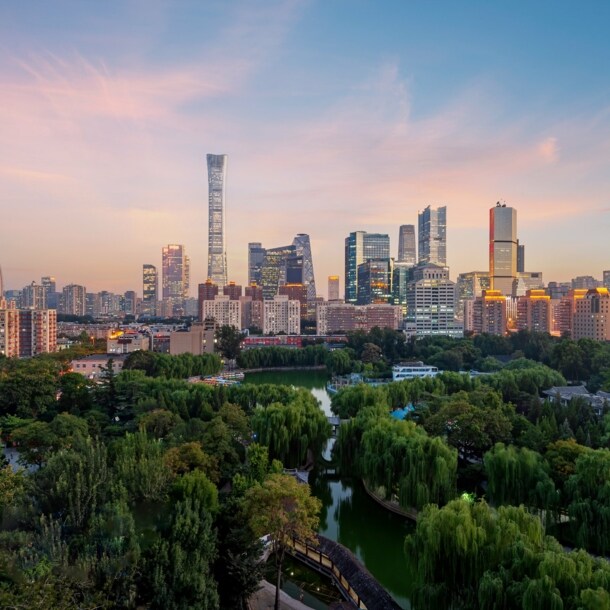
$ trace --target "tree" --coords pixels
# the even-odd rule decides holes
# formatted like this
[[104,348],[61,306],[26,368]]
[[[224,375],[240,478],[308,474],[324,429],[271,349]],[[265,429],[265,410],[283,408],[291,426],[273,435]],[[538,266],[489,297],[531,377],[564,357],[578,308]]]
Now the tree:
[[281,474],[272,474],[261,484],[250,488],[246,494],[246,512],[249,516],[249,522],[255,534],[259,536],[269,535],[270,543],[276,559],[276,585],[275,610],[279,610],[280,606],[281,570],[286,551],[296,538],[302,542],[314,542],[318,524],[318,517],[321,507],[321,501],[311,495],[309,486],[300,484],[292,476]]
[[227,360],[235,360],[241,351],[242,334],[238,329],[230,325],[223,325],[216,331],[217,347],[218,349]]

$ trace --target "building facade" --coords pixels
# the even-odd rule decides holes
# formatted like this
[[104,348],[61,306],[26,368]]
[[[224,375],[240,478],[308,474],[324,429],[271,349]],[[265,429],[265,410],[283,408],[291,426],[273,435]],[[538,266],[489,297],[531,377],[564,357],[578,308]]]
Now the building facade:
[[518,250],[517,231],[517,213],[515,209],[499,203],[490,209],[489,224],[489,266],[490,284],[492,290],[499,290],[506,296],[513,295],[513,283],[517,276],[517,254]]
[[418,214],[418,227],[419,237],[418,246],[419,264],[425,264],[429,263],[444,266],[447,264],[447,249],[446,231],[447,227],[446,216],[446,206],[439,207],[435,209],[428,206],[422,212]]
[[316,319],[318,335],[326,335],[334,333],[345,333],[357,330],[368,332],[375,327],[383,328],[400,329],[403,320],[402,307],[393,305],[370,305],[360,306],[352,304],[337,302],[327,302],[318,304]]
[[392,260],[387,258],[371,258],[358,266],[358,273],[357,304],[362,305],[390,303],[392,299],[392,275],[393,267]]
[[583,298],[576,300],[575,305],[575,311],[573,319],[573,328],[572,337],[575,341],[584,338],[588,338],[600,341],[610,341],[610,294],[607,288],[603,287],[601,288],[592,288],[587,291]]
[[301,305],[299,301],[295,300],[290,300],[287,295],[276,295],[273,299],[263,301],[263,334],[276,334],[280,333],[291,334],[300,334],[300,315]]
[[338,275],[332,275],[328,277],[328,301],[336,301],[340,299],[340,279]]
[[223,286],[227,284],[227,263],[225,241],[225,198],[227,163],[227,154],[207,154],[209,197],[208,224],[208,278],[218,285]]
[[260,242],[250,242],[248,245],[248,284],[253,284],[261,285],[261,271],[266,251]]
[[241,329],[241,302],[238,300],[233,300],[227,295],[216,295],[213,300],[204,300],[202,308],[202,320],[210,319],[214,319],[217,327],[226,326],[232,326],[238,329]]
[[505,335],[507,331],[507,299],[500,291],[490,290],[484,290],[481,294],[473,299],[466,300],[464,303],[465,308],[464,315],[464,326],[465,330],[478,334],[484,333],[495,335]]
[[86,287],[74,284],[69,284],[63,288],[61,302],[61,313],[70,315],[83,316],[86,314]]
[[410,335],[421,336],[439,335],[453,337],[463,337],[463,325],[456,320],[455,310],[456,304],[456,285],[449,278],[449,271],[447,267],[433,264],[420,265],[413,270],[413,279],[407,283],[407,315],[405,328]]
[[517,330],[528,330],[534,332],[543,332],[550,333],[552,329],[552,320],[551,299],[542,288],[537,290],[528,290],[525,296],[518,297],[517,308]]
[[356,304],[358,299],[358,266],[370,259],[390,259],[390,243],[388,234],[369,233],[362,231],[357,231],[349,234],[345,241],[345,301],[349,303]]
[[151,264],[143,264],[143,274],[142,278],[143,283],[142,314],[146,316],[155,317],[157,314],[157,304],[159,299],[158,292],[158,275],[157,268]]
[[417,263],[417,254],[416,245],[415,226],[413,225],[401,225],[399,229],[398,252],[397,263],[402,263],[413,266]]

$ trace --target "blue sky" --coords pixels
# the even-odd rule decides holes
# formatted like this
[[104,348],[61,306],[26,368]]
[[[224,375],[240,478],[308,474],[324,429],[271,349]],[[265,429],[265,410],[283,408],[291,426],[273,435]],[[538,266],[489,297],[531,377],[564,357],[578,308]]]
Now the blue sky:
[[226,224],[230,278],[245,283],[248,240],[272,247],[291,242],[296,232],[310,233],[319,292],[326,293],[326,275],[343,273],[343,239],[351,230],[388,231],[395,250],[399,224],[416,223],[418,211],[429,205],[448,205],[448,259],[452,274],[487,267],[487,211],[500,198],[519,211],[519,237],[526,246],[526,267],[544,272],[545,280],[561,280],[610,268],[609,230],[610,154],[610,43],[606,32],[610,8],[606,2],[451,2],[279,1],[267,2],[5,2],[0,5],[0,204],[4,214],[0,244],[0,262],[7,287],[18,288],[43,275],[56,275],[59,284],[84,283],[91,290],[141,290],[141,263],[159,264],[162,245],[183,242],[192,261],[193,285],[205,280],[207,264],[207,187],[205,153],[229,154]]

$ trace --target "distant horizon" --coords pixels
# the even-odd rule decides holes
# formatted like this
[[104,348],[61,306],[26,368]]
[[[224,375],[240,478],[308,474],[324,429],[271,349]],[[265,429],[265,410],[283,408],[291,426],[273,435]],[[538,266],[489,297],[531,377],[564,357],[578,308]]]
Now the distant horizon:
[[86,3],[67,0],[55,6],[28,1],[0,4],[0,204],[5,216],[0,236],[0,257],[5,289],[18,289],[49,274],[62,286],[77,282],[92,292],[142,292],[142,264],[161,266],[161,247],[170,243],[183,244],[191,261],[191,295],[207,277],[207,153],[228,155],[225,210],[228,280],[247,285],[247,242],[273,247],[289,243],[298,232],[310,235],[318,293],[327,297],[327,276],[339,275],[344,286],[343,239],[355,230],[390,234],[391,256],[397,257],[399,225],[417,223],[417,213],[427,206],[447,206],[447,257],[452,279],[462,272],[488,269],[488,211],[499,200],[518,210],[518,237],[525,246],[525,270],[542,272],[545,284],[590,274],[598,279],[610,265],[610,82],[606,77],[610,56],[606,27],[610,5],[596,1],[581,7],[565,0],[548,4],[438,3],[423,5],[391,1],[380,7],[364,0],[265,0],[257,4],[208,2]]

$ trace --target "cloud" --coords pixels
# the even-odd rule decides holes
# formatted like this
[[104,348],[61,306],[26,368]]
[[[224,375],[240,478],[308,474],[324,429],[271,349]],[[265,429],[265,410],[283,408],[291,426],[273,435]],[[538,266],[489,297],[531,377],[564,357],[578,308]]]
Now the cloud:
[[559,156],[558,143],[557,138],[553,137],[549,137],[540,142],[538,147],[538,151],[541,158],[544,162],[551,164],[557,162]]

